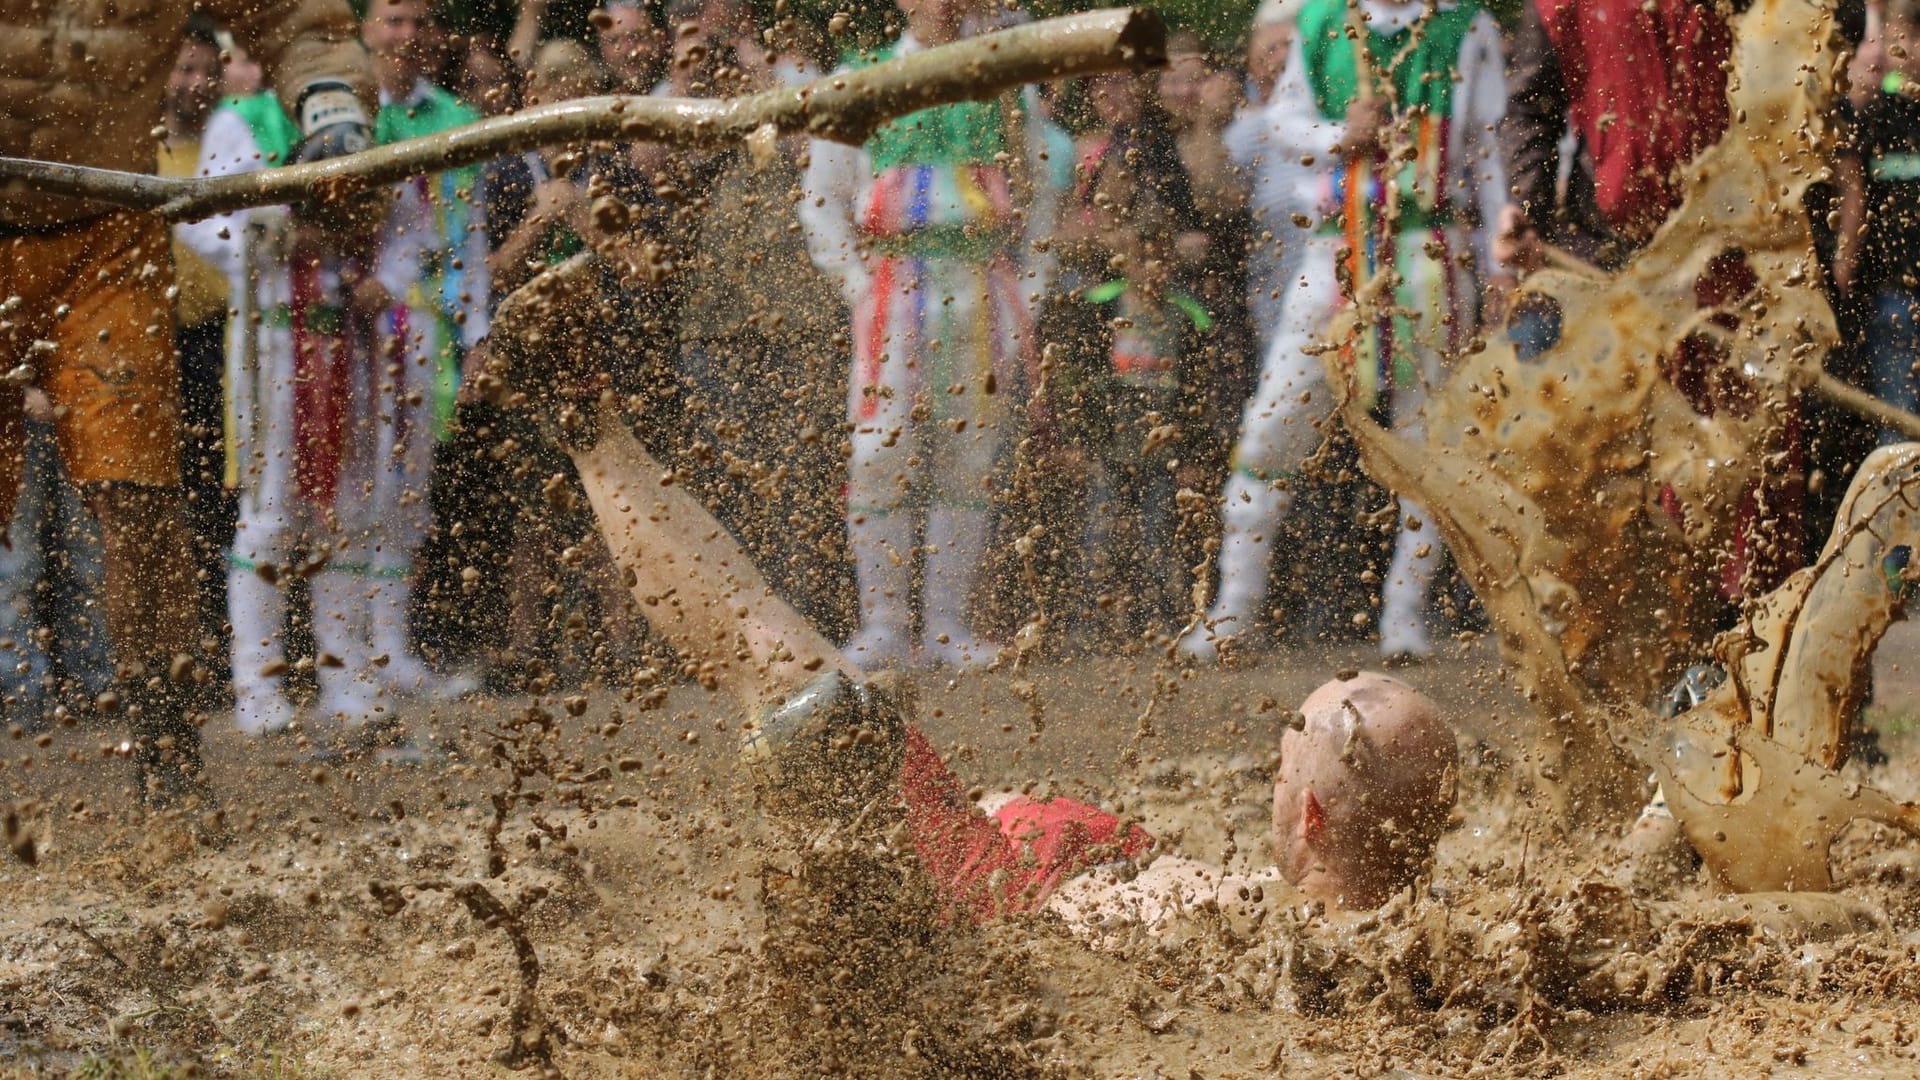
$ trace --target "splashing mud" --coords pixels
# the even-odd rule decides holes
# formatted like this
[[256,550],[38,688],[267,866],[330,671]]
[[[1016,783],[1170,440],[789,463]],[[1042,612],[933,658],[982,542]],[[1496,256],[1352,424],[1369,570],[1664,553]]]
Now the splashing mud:
[[[1623,1070],[1631,1059],[1673,1075],[1797,1063],[1890,1076],[1911,1068],[1920,864],[1869,826],[1841,837],[1833,863],[1847,896],[1715,900],[1703,880],[1655,897],[1618,886],[1607,858],[1577,866],[1543,853],[1533,788],[1504,752],[1525,702],[1499,691],[1496,658],[1481,648],[1420,673],[1464,738],[1463,798],[1429,884],[1368,916],[1337,916],[1289,900],[1266,855],[1271,766],[1286,720],[1261,697],[1297,698],[1350,655],[1307,655],[1187,681],[1153,737],[1138,738],[1127,701],[1153,692],[1149,673],[1099,661],[928,692],[922,719],[988,789],[1093,794],[1142,821],[1171,849],[1259,887],[1259,905],[1234,896],[1200,901],[1157,928],[1123,926],[1086,941],[1051,914],[975,928],[944,922],[889,820],[840,837],[799,836],[761,822],[715,726],[733,727],[734,711],[696,687],[675,690],[643,716],[612,694],[527,733],[554,761],[526,776],[498,835],[505,869],[491,877],[489,832],[512,769],[490,749],[526,704],[416,719],[459,749],[445,775],[330,773],[255,757],[237,738],[217,736],[210,752],[215,784],[252,793],[237,840],[223,850],[195,849],[187,836],[128,831],[108,812],[120,775],[13,741],[4,775],[40,862],[0,866],[0,1038],[12,1066],[60,1075],[87,1062],[131,1061],[137,1048],[215,1075],[445,1077],[480,1075],[543,1031],[552,1057],[519,1052],[529,1072],[570,1076],[1187,1076],[1396,1069],[1431,1075],[1537,1075],[1542,1068]],[[541,1027],[520,1026],[527,987],[509,924],[424,881],[479,885],[514,913],[540,964],[531,1004]],[[1920,707],[1912,672],[1880,666],[1882,717]],[[1888,788],[1920,793],[1911,734],[1889,736]],[[1040,741],[1001,725],[1026,699],[1060,719]],[[1131,767],[1100,751],[1119,743],[1139,755]]]
[[[1712,644],[1713,577],[1735,539],[1743,496],[1773,469],[1794,398],[1836,335],[1815,276],[1801,194],[1825,166],[1824,102],[1837,64],[1820,6],[1761,0],[1737,21],[1732,130],[1688,170],[1683,207],[1619,275],[1549,272],[1530,286],[1564,313],[1563,343],[1523,364],[1497,339],[1461,363],[1416,448],[1345,409],[1369,470],[1427,504],[1493,619],[1522,694],[1507,693],[1500,659],[1471,639],[1416,674],[1460,737],[1462,795],[1430,874],[1372,913],[1331,912],[1292,893],[1270,865],[1268,803],[1290,705],[1359,652],[1310,647],[1250,669],[1178,672],[1131,657],[992,671],[924,689],[920,720],[988,804],[999,793],[1073,794],[1147,826],[1165,854],[1156,864],[1102,866],[1045,913],[978,926],[956,917],[922,873],[898,809],[880,805],[837,829],[801,829],[763,812],[731,753],[759,682],[835,662],[826,640],[779,634],[769,586],[728,548],[723,595],[675,609],[721,661],[689,659],[675,688],[646,665],[591,693],[490,702],[403,718],[444,760],[404,773],[326,762],[302,735],[267,746],[208,729],[213,789],[245,793],[218,822],[192,811],[138,819],[105,730],[14,731],[3,759],[7,855],[0,862],[0,1076],[25,1075],[614,1076],[1111,1077],[1374,1073],[1720,1075],[1729,1065],[1910,1076],[1920,975],[1920,862],[1881,825],[1920,831],[1920,814],[1880,790],[1919,794],[1911,631],[1873,668],[1873,651],[1902,612],[1919,481],[1913,447],[1885,451],[1862,468],[1827,551]],[[705,512],[606,420],[622,402],[589,381],[554,395],[551,433],[576,452],[603,524],[636,523],[609,545],[629,565],[649,558],[638,536],[700,548]],[[499,326],[530,325],[476,387],[508,404],[511,378],[574,376],[580,326],[602,310],[593,256],[578,256],[506,302]],[[1657,892],[1608,844],[1574,848],[1563,830],[1602,832],[1638,804],[1651,766],[1710,873],[1681,860]],[[1654,722],[1644,705],[1677,669],[1712,652],[1730,680],[1673,724]],[[1844,740],[1871,674],[1895,763],[1867,785]],[[599,259],[654,285],[674,272],[666,253],[600,246]],[[1682,347],[1712,358],[1711,408],[1667,378]],[[688,565],[658,557],[627,584],[667,603]],[[1743,266],[1752,284],[1704,309],[1695,283],[1721,265]],[[651,487],[603,483],[595,464],[652,477]]]
[[[1847,502],[1853,508],[1821,562],[1760,603],[1717,651],[1733,678],[1674,732],[1654,732],[1646,704],[1686,665],[1710,654],[1711,627],[1723,604],[1714,585],[1732,554],[1751,492],[1764,493],[1789,460],[1781,436],[1838,334],[1822,291],[1803,199],[1809,184],[1826,176],[1832,84],[1846,70],[1823,6],[1780,0],[1757,3],[1735,18],[1728,132],[1684,170],[1682,204],[1618,275],[1554,268],[1530,278],[1527,291],[1559,307],[1564,335],[1541,356],[1522,361],[1502,334],[1465,359],[1432,402],[1428,446],[1416,447],[1372,422],[1354,398],[1342,410],[1372,473],[1428,505],[1501,634],[1504,651],[1541,717],[1541,778],[1558,789],[1566,824],[1591,827],[1622,821],[1644,790],[1616,739],[1667,782],[1677,814],[1720,878],[1737,888],[1826,887],[1826,845],[1856,815],[1920,829],[1920,812],[1835,779],[1870,657],[1904,587],[1879,580],[1878,563],[1904,536],[1910,470],[1884,456],[1861,468]],[[1778,740],[1778,752],[1754,748],[1760,739]]]

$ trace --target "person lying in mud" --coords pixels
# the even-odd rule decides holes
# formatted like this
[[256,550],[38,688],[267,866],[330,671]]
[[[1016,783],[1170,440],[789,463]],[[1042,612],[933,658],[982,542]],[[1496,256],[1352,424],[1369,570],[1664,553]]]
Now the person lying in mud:
[[[888,675],[869,677],[792,607],[780,599],[738,542],[685,486],[641,445],[632,428],[635,413],[617,393],[590,332],[605,270],[614,274],[635,254],[618,236],[540,275],[502,302],[487,349],[474,374],[477,394],[498,405],[531,411],[543,434],[570,454],[609,550],[657,636],[677,652],[683,673],[740,704],[748,717],[739,752],[767,812],[813,839],[874,829],[876,821],[900,811],[920,862],[950,916],[980,919],[1037,908],[1060,882],[1087,867],[1141,856],[1152,847],[1147,833],[1107,812],[1072,799],[1018,800],[990,818],[979,812],[924,733],[909,722],[910,705]],[[1010,837],[1005,822],[1018,822],[1020,840]]]
[[[572,456],[609,548],[654,629],[682,657],[682,669],[747,708],[740,754],[768,811],[814,837],[861,828],[882,808],[900,807],[920,863],[949,915],[980,920],[1041,909],[1062,884],[1096,866],[1129,865],[1152,853],[1153,839],[1140,827],[1078,800],[1017,798],[985,814],[910,717],[910,703],[886,674],[870,678],[773,591],[734,538],[639,444],[611,390],[594,391],[592,352],[568,348],[582,320],[568,317],[594,301],[597,277],[569,276],[563,263],[503,303],[479,389],[505,406],[532,408],[544,431]],[[1283,872],[1308,895],[1351,907],[1376,906],[1424,870],[1452,804],[1455,747],[1431,703],[1402,682],[1370,674],[1332,683],[1306,701],[1304,727],[1286,734],[1275,805],[1276,849]]]
[[1275,777],[1271,840],[1275,866],[1250,875],[1236,875],[1206,863],[1165,853],[1130,878],[1106,866],[1067,881],[1045,903],[1079,934],[1098,935],[1132,926],[1158,932],[1192,912],[1256,908],[1298,899],[1345,911],[1371,911],[1409,888],[1431,869],[1436,845],[1452,813],[1456,790],[1457,752],[1454,737],[1431,699],[1398,679],[1366,671],[1324,683],[1303,702],[1296,724],[1283,735],[1281,763]]

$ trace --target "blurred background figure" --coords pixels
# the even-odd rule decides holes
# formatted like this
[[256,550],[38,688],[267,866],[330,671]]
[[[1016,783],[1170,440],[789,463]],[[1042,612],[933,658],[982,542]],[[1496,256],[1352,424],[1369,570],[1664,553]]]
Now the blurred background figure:
[[[477,513],[462,516],[499,523],[479,527],[505,550],[507,624],[501,652],[487,670],[488,683],[498,690],[519,689],[523,678],[541,679],[549,659],[563,664],[576,658],[564,646],[586,644],[578,660],[608,669],[632,663],[639,633],[628,593],[615,572],[569,457],[538,433],[523,414],[464,399],[460,412],[460,437],[470,439],[476,453],[455,455],[487,464],[470,466]],[[495,303],[541,271],[584,250],[586,238],[593,235],[588,188],[624,165],[617,154],[582,155],[576,148],[557,146],[493,161],[483,171],[480,183]],[[577,40],[550,39],[535,47],[528,77],[527,105],[540,105],[598,93],[605,76],[595,57]],[[575,636],[566,600],[578,592],[594,612],[596,632]],[[510,445],[513,454],[496,462],[492,447]],[[610,338],[607,351],[619,348]]]
[[265,87],[265,74],[260,64],[226,31],[221,30],[218,38],[225,61],[222,66],[222,74],[220,94],[221,98],[243,98],[260,93]]
[[60,706],[84,716],[97,696],[113,683],[104,615],[99,605],[104,575],[98,526],[64,471],[55,442],[52,403],[42,391],[28,389],[24,407],[25,456],[22,483],[4,546],[0,546],[0,718],[31,733],[47,726]]
[[1180,605],[1180,556],[1176,543],[1178,474],[1209,441],[1199,417],[1208,379],[1197,344],[1216,324],[1200,295],[1206,224],[1153,75],[1110,74],[1086,81],[1091,124],[1074,140],[1074,183],[1062,205],[1050,248],[1059,262],[1055,288],[1044,303],[1036,333],[1048,359],[1043,401],[1036,401],[1035,426],[1066,449],[1046,463],[1068,475],[1058,494],[1073,510],[1050,509],[1045,528],[1079,549],[1068,576],[1080,585],[1074,631],[1104,649],[1166,629]]
[[[1189,432],[1178,450],[1172,472],[1178,488],[1191,494],[1169,557],[1176,560],[1168,574],[1184,609],[1192,607],[1193,568],[1206,562],[1207,551],[1219,542],[1220,522],[1213,503],[1202,494],[1219,491],[1227,476],[1228,452],[1238,431],[1241,409],[1252,391],[1257,362],[1254,331],[1248,296],[1248,255],[1254,244],[1249,177],[1234,161],[1226,139],[1246,78],[1193,35],[1176,35],[1168,69],[1159,76],[1159,93],[1171,121],[1181,162],[1188,176],[1197,218],[1194,227],[1177,237],[1175,256],[1187,270],[1194,294],[1209,318],[1183,325],[1182,382],[1188,391],[1179,404],[1180,424]],[[1202,613],[1183,609],[1179,624]]]
[[520,106],[522,98],[522,70],[507,55],[505,45],[497,35],[476,31],[460,37],[461,57],[457,69],[458,79],[453,88],[460,100],[467,102],[488,117],[507,114]]
[[[328,561],[338,539],[331,466],[318,455],[340,437],[331,393],[346,358],[344,307],[338,273],[320,264],[337,262],[340,252],[295,243],[299,238],[284,207],[227,213],[177,227],[179,239],[203,264],[218,268],[233,315],[221,344],[222,440],[218,472],[236,505],[223,574],[235,727],[255,737],[284,731],[298,712],[289,686],[288,612],[294,565]],[[198,141],[197,173],[217,177],[286,165],[296,156],[301,135],[275,93],[261,88],[224,101],[211,114]],[[328,565],[307,577],[316,650],[325,658],[350,654],[338,639],[350,624],[356,576]],[[323,705],[350,700],[356,675],[337,663],[321,662],[314,667]]]
[[[1551,246],[1608,270],[1619,268],[1648,241],[1683,197],[1677,180],[1688,161],[1722,137],[1730,118],[1726,81],[1733,40],[1725,11],[1681,0],[1589,0],[1565,5],[1534,0],[1523,5],[1511,45],[1512,70],[1500,141],[1513,193],[1498,220],[1493,244],[1495,259],[1523,276],[1546,264]],[[1714,575],[1677,569],[1672,585],[1677,590],[1715,590],[1729,626],[1742,599],[1769,589],[1805,560],[1806,449],[1801,411],[1796,402],[1772,451],[1781,455],[1781,467],[1771,468],[1742,497],[1735,524],[1720,544],[1727,554]],[[1665,359],[1665,376],[1703,416],[1722,408],[1745,408],[1749,390],[1719,362],[1718,347],[1701,334],[1685,338]],[[1737,252],[1725,252],[1708,262],[1695,287],[1701,307],[1730,306],[1754,286],[1754,274]],[[1549,304],[1515,311],[1507,329],[1522,360],[1550,346],[1560,335],[1560,313]]]
[[[466,673],[447,675],[435,670],[417,652],[411,629],[420,553],[432,526],[429,480],[453,410],[463,355],[486,335],[490,294],[483,209],[472,196],[480,171],[472,166],[398,184],[375,254],[364,266],[344,263],[356,348],[367,349],[367,370],[377,375],[368,410],[355,417],[354,452],[343,462],[342,487],[369,493],[341,512],[349,546],[334,563],[363,576],[361,609],[341,643],[351,653],[337,655],[363,682],[357,697],[338,703],[338,712],[378,711],[382,692],[447,700],[471,691],[477,683]],[[373,136],[383,144],[432,134],[479,119],[478,111],[432,80],[449,41],[427,0],[370,0],[360,33],[373,58],[381,102]]]
[[656,5],[636,0],[610,0],[604,9],[605,18],[596,22],[596,41],[600,59],[610,78],[610,90],[620,93],[641,94],[651,92],[663,76],[668,54],[666,32],[656,16]]
[[[674,394],[682,424],[672,459],[688,476],[693,490],[763,568],[774,591],[832,638],[853,631],[854,599],[841,498],[847,470],[836,450],[846,394],[848,313],[836,287],[810,263],[793,196],[803,176],[796,162],[807,142],[789,139],[757,151],[742,146],[675,153],[667,173],[688,198],[669,215],[662,239],[677,261],[680,303]],[[676,37],[668,82],[674,95],[731,96],[773,89],[782,77],[743,7],[728,0],[680,0],[667,9]]]
[[1312,211],[1311,172],[1296,159],[1289,158],[1271,141],[1273,117],[1268,111],[1293,40],[1301,0],[1264,0],[1257,12],[1249,37],[1244,95],[1222,139],[1249,192],[1252,237],[1247,256],[1248,298],[1260,356],[1264,354],[1278,331],[1282,297],[1298,261],[1301,237],[1291,218]]
[[[1332,407],[1321,358],[1306,349],[1325,335],[1343,305],[1342,275],[1356,287],[1376,272],[1375,262],[1391,259],[1399,277],[1394,313],[1370,327],[1339,356],[1361,399],[1390,410],[1393,425],[1417,438],[1426,388],[1443,377],[1445,359],[1466,344],[1478,319],[1480,288],[1501,276],[1488,253],[1488,231],[1508,193],[1492,139],[1507,99],[1501,38],[1490,13],[1466,3],[1422,19],[1427,8],[1410,0],[1365,0],[1366,51],[1380,63],[1397,56],[1392,72],[1401,119],[1386,114],[1387,95],[1362,88],[1356,45],[1346,38],[1347,7],[1343,0],[1308,0],[1270,109],[1272,148],[1289,158],[1315,161],[1323,223],[1304,249],[1299,276],[1286,294],[1282,327],[1265,358],[1257,390],[1247,403],[1223,499],[1225,524],[1217,596],[1205,620],[1182,639],[1181,651],[1196,660],[1214,660],[1220,643],[1252,630],[1265,606],[1273,541],[1294,500],[1291,485],[1321,437],[1318,422]],[[1417,506],[1403,499],[1378,622],[1381,653],[1390,661],[1418,660],[1431,652],[1425,597],[1439,563],[1440,540]],[[1396,121],[1403,124],[1411,160],[1389,156]],[[1387,232],[1387,198],[1397,190],[1396,230]],[[1388,168],[1400,174],[1392,186],[1381,181]]]
[[[920,657],[943,666],[972,669],[992,661],[997,648],[975,634],[971,607],[991,528],[990,482],[1005,441],[1029,313],[1021,273],[1029,235],[1045,235],[1044,215],[1028,213],[1029,184],[1015,176],[1015,159],[1038,157],[1026,144],[1033,127],[1013,117],[1012,98],[929,109],[883,127],[862,149],[813,142],[800,211],[814,263],[838,284],[854,315],[848,522],[859,585],[860,627],[845,649],[855,662],[870,668]],[[904,33],[873,59],[903,56],[956,39],[967,10],[954,0],[908,0]],[[922,584],[915,588],[915,553],[924,554]],[[912,634],[917,599],[922,632]]]
[[[181,469],[196,570],[200,634],[217,642],[211,653],[223,659],[213,665],[216,684],[225,684],[227,604],[226,558],[235,526],[236,503],[225,483],[224,350],[230,294],[227,276],[186,244],[181,227],[175,226],[172,247],[176,292],[174,300],[174,343],[179,356],[182,434]],[[165,94],[163,117],[165,134],[160,143],[156,172],[169,177],[193,177],[199,168],[203,135],[225,83],[220,39],[214,24],[200,16],[189,20]]]
[[[1920,285],[1914,281],[1914,267],[1920,264],[1920,1],[1888,0],[1875,32],[1860,52],[1873,58],[1871,70],[1851,96],[1849,135],[1836,161],[1840,192],[1840,218],[1832,279],[1844,297],[1857,298],[1865,320],[1862,333],[1873,392],[1883,400],[1912,412],[1920,405],[1916,369],[1920,361]],[[1879,433],[1882,445],[1907,439],[1891,429]]]

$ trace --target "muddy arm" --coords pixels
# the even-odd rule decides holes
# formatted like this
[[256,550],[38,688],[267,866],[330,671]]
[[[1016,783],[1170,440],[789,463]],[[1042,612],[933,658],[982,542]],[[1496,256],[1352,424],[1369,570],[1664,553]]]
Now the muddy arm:
[[762,128],[859,145],[888,120],[938,105],[991,96],[1029,82],[1161,65],[1165,58],[1165,30],[1156,13],[1146,9],[1113,9],[1047,20],[954,43],[852,72],[830,75],[798,89],[780,89],[731,100],[606,96],[558,102],[436,134],[326,161],[229,177],[172,179],[31,160],[0,158],[0,193],[29,191],[73,196],[156,212],[171,220],[188,220],[251,206],[334,199],[421,173],[458,168],[544,145],[596,140],[661,141],[684,147],[735,143]]

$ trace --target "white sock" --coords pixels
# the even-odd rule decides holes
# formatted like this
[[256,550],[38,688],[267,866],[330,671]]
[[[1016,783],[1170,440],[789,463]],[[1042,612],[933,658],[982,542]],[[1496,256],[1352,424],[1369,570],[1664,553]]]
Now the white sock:
[[[1399,508],[1402,526],[1397,536],[1383,592],[1380,622],[1381,647],[1383,655],[1425,656],[1432,651],[1425,620],[1427,594],[1438,568],[1441,544],[1438,532],[1420,505],[1402,497]],[[1406,527],[1409,520],[1422,522],[1418,532]]]
[[264,673],[270,665],[285,667],[285,654],[281,636],[286,606],[285,594],[280,587],[267,582],[251,569],[234,566],[228,570],[228,615],[233,628],[232,677],[237,704],[236,723],[252,735],[282,726],[291,719],[291,707],[286,700],[283,676]]
[[1237,636],[1250,630],[1266,600],[1273,546],[1291,503],[1291,493],[1238,472],[1226,484],[1223,512],[1223,534],[1219,562],[1219,590],[1208,616],[1216,624],[1213,633],[1221,638]]
[[373,653],[368,640],[368,582],[363,578],[343,571],[323,570],[311,579],[312,607],[312,635],[317,655],[316,675],[320,692],[320,709],[324,714],[343,714],[349,721],[361,722],[369,718],[377,694],[370,661]]
[[378,680],[407,692],[419,691],[437,677],[411,648],[408,632],[409,615],[411,604],[411,581],[398,578],[379,578],[367,583],[370,594],[368,602],[369,638],[373,656],[386,656],[386,665],[377,672]]

